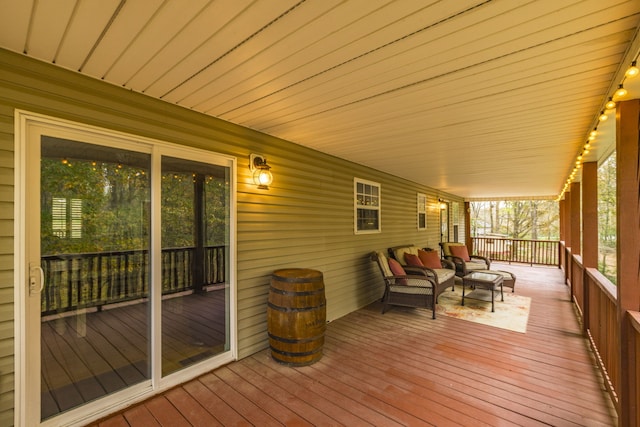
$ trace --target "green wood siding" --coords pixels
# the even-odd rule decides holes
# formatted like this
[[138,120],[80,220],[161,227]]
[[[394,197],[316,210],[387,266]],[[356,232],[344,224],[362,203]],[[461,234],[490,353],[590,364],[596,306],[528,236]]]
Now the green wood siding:
[[[437,248],[439,239],[439,211],[437,200],[440,195],[454,202],[462,199],[374,170],[321,153],[295,144],[197,113],[0,49],[0,297],[0,425],[10,425],[13,420],[13,118],[15,108],[238,157],[237,216],[238,348],[240,359],[267,347],[266,305],[271,272],[279,268],[300,267],[317,269],[323,272],[327,301],[327,319],[331,321],[378,299],[382,293],[382,282],[376,267],[368,259],[369,252],[405,243]],[[355,235],[353,228],[353,177],[381,183],[381,212],[382,234]],[[274,182],[269,190],[258,190],[250,181],[248,157],[251,152],[264,154],[272,168]],[[427,230],[418,232],[416,222],[416,195],[420,191],[428,196]],[[464,238],[463,221],[460,222],[460,238]]]

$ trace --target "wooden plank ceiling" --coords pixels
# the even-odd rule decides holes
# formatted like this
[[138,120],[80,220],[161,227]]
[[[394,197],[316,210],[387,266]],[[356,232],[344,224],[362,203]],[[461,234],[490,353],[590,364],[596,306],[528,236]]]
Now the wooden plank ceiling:
[[[623,80],[623,71],[639,53],[640,0],[559,0],[509,1],[341,0],[1,0],[0,5],[0,47],[17,52],[173,103],[470,199],[501,197],[557,197],[605,102],[621,81],[630,92],[627,98],[640,98],[640,78]],[[586,161],[597,160],[609,152],[613,130],[602,128]]]

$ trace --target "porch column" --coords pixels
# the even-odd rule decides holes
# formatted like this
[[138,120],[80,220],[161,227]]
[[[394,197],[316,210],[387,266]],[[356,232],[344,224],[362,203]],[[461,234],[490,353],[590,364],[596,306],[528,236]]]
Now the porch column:
[[565,242],[566,245],[565,229],[566,228],[565,221],[565,203],[566,194],[564,198],[559,201],[559,232],[560,240]]
[[580,196],[581,194],[580,183],[575,182],[571,184],[571,190],[570,194],[571,200],[570,225],[571,251],[573,255],[581,255],[580,210]]
[[[571,249],[571,202],[571,191],[572,187],[569,185],[569,191],[565,192],[565,202],[564,219],[563,217],[565,228],[565,249]],[[571,260],[567,255],[568,251],[565,250],[564,264],[565,276],[565,284],[569,284],[571,281]]]
[[571,212],[572,208],[571,204],[572,198],[572,186],[569,186],[569,191],[565,192],[565,209],[564,214],[565,236],[565,243],[566,247],[571,247],[572,242],[571,233],[572,228],[571,225]]
[[589,322],[590,318],[590,298],[587,274],[587,268],[597,268],[598,256],[598,221],[597,180],[597,162],[585,162],[582,167],[582,249],[583,275],[581,283],[582,285],[583,305],[582,309],[583,313],[583,331],[585,335],[592,326]]
[[597,188],[597,162],[587,162],[583,164],[582,177],[582,257],[584,268],[597,268],[598,256],[598,222],[597,217],[598,213]]
[[464,215],[465,237],[465,244],[467,247],[470,254],[474,253],[473,243],[471,227],[470,204],[470,202],[464,202]]
[[634,332],[627,314],[627,310],[640,311],[640,195],[638,190],[640,186],[639,154],[640,136],[639,131],[640,109],[640,100],[636,99],[619,103],[616,110],[616,154],[617,170],[616,174],[617,218],[617,295],[620,357],[619,382],[620,426],[640,425],[640,410],[638,406],[639,397],[637,391],[640,372],[636,372],[636,355],[632,339]]

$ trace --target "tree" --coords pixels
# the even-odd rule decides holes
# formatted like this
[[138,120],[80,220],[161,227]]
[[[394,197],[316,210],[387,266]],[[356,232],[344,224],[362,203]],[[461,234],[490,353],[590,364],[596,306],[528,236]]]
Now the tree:
[[610,280],[616,284],[616,258],[615,260],[617,238],[616,225],[616,156],[612,154],[607,160],[602,163],[598,169],[598,250],[599,256],[598,269]]

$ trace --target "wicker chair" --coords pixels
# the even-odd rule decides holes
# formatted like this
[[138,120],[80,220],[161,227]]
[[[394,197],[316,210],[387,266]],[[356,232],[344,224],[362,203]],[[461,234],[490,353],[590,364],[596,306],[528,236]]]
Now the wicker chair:
[[[388,255],[399,262],[409,274],[415,274],[418,269],[418,274],[425,274],[434,281],[436,290],[436,303],[437,305],[439,295],[450,287],[453,292],[455,281],[455,266],[453,262],[445,259],[439,259],[440,263],[439,268],[408,266],[405,257],[405,253],[418,256],[421,249],[413,245],[409,244],[388,248]],[[420,269],[424,273],[419,273]]]
[[424,274],[402,275],[394,275],[389,265],[389,261],[383,252],[373,252],[370,257],[372,261],[376,262],[383,277],[385,285],[385,290],[382,299],[383,306],[382,313],[385,313],[389,305],[427,308],[432,310],[432,319],[436,318],[434,299],[434,281]]
[[466,248],[465,243],[453,242],[441,242],[440,245],[442,247],[443,255],[445,258],[451,261],[455,264],[456,273],[459,277],[463,277],[471,272],[479,270],[490,270],[490,260],[485,257],[477,255],[469,255],[468,261],[459,256],[453,255],[451,248],[453,246],[462,246]]

